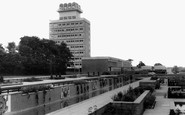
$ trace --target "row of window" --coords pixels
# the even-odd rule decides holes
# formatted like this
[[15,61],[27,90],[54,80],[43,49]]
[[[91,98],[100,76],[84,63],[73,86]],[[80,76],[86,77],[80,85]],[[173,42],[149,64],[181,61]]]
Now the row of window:
[[81,60],[81,58],[79,57],[72,57],[72,59],[77,60]]
[[80,34],[70,34],[58,35],[58,37],[77,37],[77,36],[81,37],[82,36],[81,32]]
[[76,19],[76,16],[66,16],[64,17],[60,17],[60,20],[64,20],[71,19]]
[[61,41],[55,41],[55,43],[61,43]]
[[[63,42],[69,43],[73,43],[74,41],[74,43],[79,42],[83,42],[83,40],[68,40]],[[55,43],[61,43],[63,41],[55,41]]]
[[61,29],[51,30],[51,32],[72,32],[79,31],[83,31],[83,28],[68,28],[64,29]]
[[83,40],[67,40],[66,42],[68,43],[75,42],[83,42]]
[[83,52],[70,52],[73,54],[83,54]]
[[83,25],[83,22],[81,21],[79,22],[66,22],[57,24],[55,23],[56,24],[51,23],[50,26],[51,27],[55,27],[68,26],[76,26]]
[[83,48],[83,46],[71,46],[71,48]]
[[81,65],[81,63],[76,63],[75,66],[77,66]]
[[79,30],[83,30],[83,28],[69,28],[71,29],[66,29],[66,31],[74,31],[75,29],[75,31]]

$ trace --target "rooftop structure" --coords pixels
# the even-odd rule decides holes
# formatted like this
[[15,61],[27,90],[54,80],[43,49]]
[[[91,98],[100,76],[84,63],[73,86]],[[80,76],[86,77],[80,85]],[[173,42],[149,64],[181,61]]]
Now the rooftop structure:
[[68,3],[61,4],[60,3],[58,12],[61,13],[59,12],[73,11],[79,11],[77,12],[82,13],[82,11],[80,5],[76,4],[78,3],[72,2],[74,3],[70,3],[66,4]]

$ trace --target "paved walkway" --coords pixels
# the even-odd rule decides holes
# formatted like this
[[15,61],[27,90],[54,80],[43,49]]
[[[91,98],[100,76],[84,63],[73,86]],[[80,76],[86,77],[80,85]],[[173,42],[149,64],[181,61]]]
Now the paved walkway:
[[171,99],[166,98],[166,97],[168,86],[164,85],[162,85],[160,89],[155,91],[156,98],[156,102],[155,107],[154,109],[147,109],[145,110],[143,115],[169,115],[170,111],[170,109],[174,106],[173,101],[175,100]]
[[[48,114],[49,115],[87,115],[91,112],[89,112],[90,109],[92,113],[95,109],[98,109],[104,106],[110,102],[112,102],[112,99],[111,99],[113,95],[119,92],[124,90],[126,91],[129,87],[130,86],[135,87],[139,86],[139,81],[132,83],[119,88],[105,93],[95,97],[89,99],[76,104],[74,104],[70,106],[64,108]],[[148,79],[150,78],[146,78],[144,79]]]

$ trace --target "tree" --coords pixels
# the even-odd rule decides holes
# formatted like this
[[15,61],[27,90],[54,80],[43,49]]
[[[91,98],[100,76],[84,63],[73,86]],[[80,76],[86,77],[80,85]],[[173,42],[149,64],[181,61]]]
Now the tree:
[[154,66],[162,66],[162,64],[160,63],[155,63]]
[[141,66],[145,66],[145,65],[141,60],[137,66],[139,68],[143,67]]
[[1,43],[0,46],[0,73],[1,75],[3,71],[3,67],[4,69],[2,62],[3,64],[3,60],[5,53],[5,51]]
[[1,43],[0,46],[0,54],[5,53],[5,49],[4,48]]
[[3,68],[3,73],[6,74],[13,75],[22,74],[22,71],[24,67],[22,65],[22,57],[17,53],[14,54],[8,53],[3,57],[3,63],[2,63],[4,70]]
[[71,59],[72,55],[69,49],[65,43],[63,42],[59,45],[58,46],[57,50],[58,48],[58,56],[56,58],[57,72],[59,75],[62,74],[66,74],[65,71],[66,73],[67,65]]
[[23,37],[22,37],[20,42],[19,45],[19,51],[20,55],[24,57],[23,64],[25,68],[25,72],[31,74],[50,74],[48,73],[53,72],[56,74],[65,74],[65,73],[67,66],[66,66],[70,59],[71,59],[72,55],[70,51],[65,43],[61,43],[60,45],[55,44],[55,42],[50,40],[44,39],[39,39],[39,38],[34,36],[30,37],[29,36],[25,36]]
[[7,48],[9,53],[16,53],[16,47],[15,42],[9,42]]
[[0,70],[1,74],[6,74],[13,75],[22,73],[22,70],[23,66],[21,65],[21,61],[22,59],[18,52],[16,52],[16,46],[14,42],[10,42],[7,47],[8,51],[7,53],[4,48],[3,48],[1,44],[0,48],[1,46],[0,51],[1,49],[0,54]]
[[172,69],[172,71],[175,75],[176,74],[179,72],[179,68],[176,66],[175,65]]
[[128,59],[129,62],[132,62],[134,60],[132,59]]
[[23,37],[22,37],[20,42],[19,43],[18,50],[19,48],[19,53],[24,59],[23,58],[22,63],[25,69],[24,72],[27,74],[38,74],[45,73],[44,69],[50,65],[44,65],[44,61],[47,59],[43,57],[43,53],[45,50],[42,45],[40,39],[37,37],[31,37],[25,36]]

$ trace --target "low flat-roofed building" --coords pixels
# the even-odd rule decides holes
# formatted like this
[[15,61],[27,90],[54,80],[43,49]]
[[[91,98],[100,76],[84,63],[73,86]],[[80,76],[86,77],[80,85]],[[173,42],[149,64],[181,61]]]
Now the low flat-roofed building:
[[141,66],[141,70],[153,71],[151,70],[153,70],[153,66]]
[[90,75],[101,75],[105,73],[115,74],[119,74],[124,72],[125,71],[130,71],[132,66],[130,61],[111,57],[84,57],[86,58],[82,58],[82,73]]

